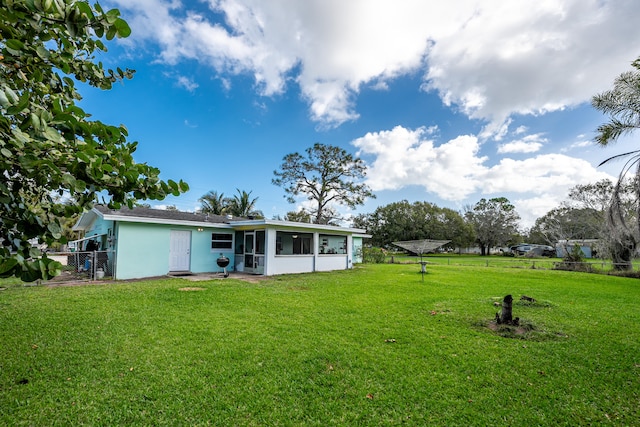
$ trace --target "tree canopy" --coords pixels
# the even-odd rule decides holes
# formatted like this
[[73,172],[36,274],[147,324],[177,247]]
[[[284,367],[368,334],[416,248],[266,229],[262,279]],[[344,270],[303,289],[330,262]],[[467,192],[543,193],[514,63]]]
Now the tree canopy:
[[[631,257],[635,254],[640,237],[640,150],[633,151],[613,156],[603,161],[601,165],[620,158],[628,158],[621,170],[618,182],[615,187],[608,211],[607,219],[609,246],[613,260],[618,268],[631,268]],[[640,57],[632,63],[633,70],[621,73],[615,80],[613,88],[596,95],[592,99],[593,107],[609,116],[609,120],[597,128],[595,142],[600,145],[606,146],[615,141],[620,137],[640,129]],[[620,196],[624,178],[630,171],[634,171],[636,185],[634,190],[636,212],[633,226],[629,227],[629,218],[625,216],[625,211]]]
[[476,236],[476,240],[480,248],[482,255],[488,255],[491,248],[500,245],[505,245],[511,242],[513,238],[518,232],[518,222],[520,218],[514,207],[507,198],[500,197],[488,199],[483,198],[466,211],[465,215],[468,221],[473,225]]
[[372,235],[371,243],[375,246],[385,247],[396,241],[405,241],[429,239],[440,240],[451,240],[450,246],[457,247],[463,247],[473,242],[474,238],[472,227],[464,221],[463,217],[457,212],[448,208],[442,208],[428,202],[415,202],[411,204],[406,200],[378,207],[373,213],[356,217],[353,223],[355,227],[366,229],[368,233]]
[[376,197],[367,185],[359,181],[366,176],[366,166],[363,160],[354,157],[343,149],[339,147],[317,143],[306,149],[306,157],[296,152],[285,156],[279,170],[274,171],[275,178],[272,179],[272,183],[282,187],[285,191],[287,200],[291,203],[296,203],[296,196],[303,195],[315,205],[311,213],[316,224],[327,224],[333,219],[333,215],[328,215],[333,204],[344,205],[353,208],[364,203],[365,199]]
[[224,211],[232,215],[242,217],[248,217],[250,216],[263,218],[264,216],[262,212],[256,209],[258,197],[254,198],[251,198],[252,191],[247,192],[236,189],[237,193],[231,200],[230,198]]
[[[128,131],[123,125],[112,126],[93,119],[75,103],[82,98],[75,83],[81,83],[108,91],[116,81],[132,78],[134,71],[129,69],[105,69],[101,62],[96,62],[96,53],[107,50],[103,41],[128,36],[132,31],[116,9],[105,11],[96,3],[93,7],[85,1],[14,0],[1,2],[0,15],[0,168],[3,174],[0,183],[0,277],[15,275],[26,281],[51,278],[59,272],[60,264],[50,260],[29,243],[30,238],[49,244],[63,240],[61,219],[74,216],[89,208],[100,197],[115,209],[125,203],[130,206],[138,199],[162,199],[169,194],[178,195],[189,188],[185,182],[160,181],[159,170],[144,163],[136,163],[132,157],[138,143],[128,141]],[[55,194],[68,198],[71,203],[58,203]]]
[[252,199],[251,196],[252,191],[247,192],[236,188],[236,193],[232,198],[224,197],[224,193],[219,193],[216,191],[209,191],[199,199],[201,206],[199,210],[201,213],[219,215],[225,215],[229,214],[234,216],[243,217],[251,217],[264,218],[262,211],[256,209],[258,197]]
[[224,193],[219,193],[216,191],[210,191],[199,198],[199,202],[201,203],[200,212],[204,214],[222,215],[225,214],[225,211],[228,199],[225,200]]

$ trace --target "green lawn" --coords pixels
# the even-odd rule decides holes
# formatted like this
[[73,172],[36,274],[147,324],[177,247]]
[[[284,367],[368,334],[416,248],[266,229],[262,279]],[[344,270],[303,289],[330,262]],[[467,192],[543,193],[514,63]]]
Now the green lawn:
[[[359,266],[351,271],[276,277],[254,284],[229,279],[198,283],[179,279],[66,287],[6,285],[0,293],[0,425],[252,425],[259,426],[290,425],[638,425],[640,421],[640,281],[609,276],[534,269],[467,267],[442,264],[430,265],[423,281],[416,264]],[[514,313],[530,331],[508,339],[486,327],[499,308],[492,304],[507,294],[531,296],[539,300],[533,304],[514,303]],[[180,291],[184,286],[200,286],[204,291]]]

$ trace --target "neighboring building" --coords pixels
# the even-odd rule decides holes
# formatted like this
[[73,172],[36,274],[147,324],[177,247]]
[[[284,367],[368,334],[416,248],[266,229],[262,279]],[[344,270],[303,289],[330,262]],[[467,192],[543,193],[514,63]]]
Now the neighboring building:
[[556,251],[557,257],[563,258],[577,245],[578,245],[583,254],[585,258],[593,258],[597,257],[597,249],[599,241],[598,239],[581,239],[579,240],[560,240],[556,245]]
[[183,272],[198,273],[222,271],[215,261],[222,254],[230,259],[228,270],[263,275],[269,275],[350,269],[356,263],[362,262],[362,240],[367,237],[364,230],[360,229],[263,219],[254,219],[142,208],[113,210],[98,204],[90,211],[83,214],[75,225],[74,230],[83,232],[85,237],[76,241],[77,251],[89,249],[108,251],[108,269],[115,279],[125,279],[151,277]]

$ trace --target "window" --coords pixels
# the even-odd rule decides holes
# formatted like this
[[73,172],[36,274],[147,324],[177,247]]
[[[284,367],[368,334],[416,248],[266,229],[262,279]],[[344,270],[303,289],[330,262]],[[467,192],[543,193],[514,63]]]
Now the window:
[[307,255],[313,253],[313,233],[282,232],[278,231],[276,234],[276,255]]
[[225,233],[212,233],[212,238],[211,249],[233,249],[233,234]]
[[320,254],[347,254],[347,237],[339,235],[320,235],[320,249],[319,247]]

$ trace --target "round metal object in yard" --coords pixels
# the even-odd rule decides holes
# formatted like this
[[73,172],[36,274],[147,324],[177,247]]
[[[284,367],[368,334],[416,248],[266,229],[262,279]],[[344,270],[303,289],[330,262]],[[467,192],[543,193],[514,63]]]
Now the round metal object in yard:
[[223,255],[220,255],[222,256],[218,257],[216,262],[219,267],[224,268],[228,266],[230,262],[229,258]]

